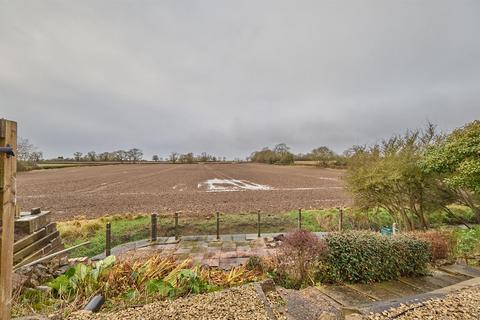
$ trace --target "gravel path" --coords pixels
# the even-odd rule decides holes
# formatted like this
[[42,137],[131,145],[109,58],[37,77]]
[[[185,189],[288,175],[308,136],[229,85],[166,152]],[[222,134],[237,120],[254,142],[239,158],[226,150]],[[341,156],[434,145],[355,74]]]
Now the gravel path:
[[373,320],[393,319],[404,320],[433,319],[437,320],[466,319],[480,319],[480,286],[462,290],[451,294],[441,299],[434,299],[418,305],[402,306],[398,308],[384,312],[384,313],[371,316],[367,318]]
[[132,308],[113,313],[105,313],[91,314],[79,313],[72,316],[68,319],[75,320],[91,320],[96,319],[100,320],[112,319],[119,320],[126,319],[131,320],[136,319],[140,320],[173,319],[191,320],[210,319],[232,319],[245,320],[249,319],[268,320],[269,318],[263,305],[259,299],[253,286],[249,285],[212,293],[192,296],[171,301],[170,300],[152,303],[139,308]]

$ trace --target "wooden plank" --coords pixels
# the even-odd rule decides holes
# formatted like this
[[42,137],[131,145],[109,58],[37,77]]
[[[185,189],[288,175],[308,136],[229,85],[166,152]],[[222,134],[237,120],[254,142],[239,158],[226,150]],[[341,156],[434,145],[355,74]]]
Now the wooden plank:
[[27,257],[19,263],[15,265],[15,268],[19,268],[19,267],[27,264],[41,257],[47,252],[50,250],[51,250],[51,244],[48,244],[48,245],[30,255],[30,256]]
[[17,252],[14,255],[13,261],[16,263],[20,261],[34,252],[38,251],[39,250],[50,243],[50,241],[59,236],[59,232],[57,230],[56,232],[49,234],[36,242]]
[[[18,240],[14,242],[14,253],[18,252],[19,251],[29,245],[35,242],[44,237],[48,234],[50,234],[56,231],[56,223],[54,222],[50,222],[46,227],[39,230]],[[1,238],[0,240],[0,246],[1,244]]]
[[48,229],[44,228],[36,232],[21,239],[14,243],[14,253],[19,251],[35,242],[44,237],[48,234],[47,230]]
[[[14,224],[16,209],[16,157],[8,157],[3,152],[0,156],[0,214],[2,221],[2,238],[0,256],[0,319],[5,320],[11,319],[12,296],[12,280],[13,258],[14,230]],[[0,147],[11,146],[16,154],[17,152],[17,126],[16,122],[0,119]]]
[[1,139],[5,138],[6,134],[6,130],[5,119],[1,118],[3,119],[0,119],[0,139]]

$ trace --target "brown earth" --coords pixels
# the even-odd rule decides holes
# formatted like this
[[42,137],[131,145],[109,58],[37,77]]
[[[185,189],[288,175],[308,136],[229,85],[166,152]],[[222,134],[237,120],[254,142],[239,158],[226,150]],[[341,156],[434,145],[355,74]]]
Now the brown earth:
[[[312,209],[331,207],[348,204],[349,200],[343,189],[342,177],[344,172],[340,170],[293,166],[278,166],[255,164],[194,164],[190,165],[172,164],[132,164],[91,167],[83,167],[41,170],[19,173],[17,179],[18,201],[22,209],[26,210],[35,207],[53,211],[57,220],[66,220],[79,216],[90,218],[109,214],[158,212],[165,213],[180,211],[189,215],[209,215],[216,211],[228,213],[251,212],[259,209],[269,213],[285,212],[299,208]],[[208,186],[201,184],[210,179],[234,180],[234,184],[250,187],[254,184],[265,186],[269,190],[248,190],[242,189],[226,192],[209,192]],[[222,180],[216,187],[229,189],[232,185]]]

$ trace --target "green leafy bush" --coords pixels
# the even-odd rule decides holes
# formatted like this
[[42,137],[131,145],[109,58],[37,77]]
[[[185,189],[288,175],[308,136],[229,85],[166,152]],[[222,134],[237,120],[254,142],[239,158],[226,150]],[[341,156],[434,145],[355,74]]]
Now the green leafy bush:
[[395,236],[383,236],[378,233],[351,231],[342,233],[333,233],[326,238],[328,249],[328,253],[326,261],[327,269],[323,276],[323,281],[340,282],[371,282],[395,279],[401,276],[407,276],[422,275],[427,273],[427,265],[430,259],[429,246],[426,242],[415,239],[411,237],[399,235]]
[[478,227],[472,228],[474,229],[460,230],[456,231],[456,237],[457,241],[456,246],[456,251],[455,249],[457,255],[464,258],[468,262],[467,258],[471,257],[480,252],[480,227],[476,226]]

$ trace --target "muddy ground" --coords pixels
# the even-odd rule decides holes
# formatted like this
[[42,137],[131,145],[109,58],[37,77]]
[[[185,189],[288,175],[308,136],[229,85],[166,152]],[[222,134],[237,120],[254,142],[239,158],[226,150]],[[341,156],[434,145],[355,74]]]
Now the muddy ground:
[[331,169],[321,169],[313,167],[285,166],[276,166],[256,164],[196,164],[188,165],[156,164],[140,164],[136,165],[118,165],[41,170],[17,174],[18,200],[22,210],[39,207],[53,211],[57,220],[66,220],[76,217],[96,217],[109,214],[130,213],[146,213],[155,212],[166,213],[178,211],[188,215],[211,215],[215,210],[228,213],[247,212],[258,210],[271,213],[283,212],[300,208],[308,209],[333,207],[348,204],[348,198],[343,189],[342,176],[344,171]]

